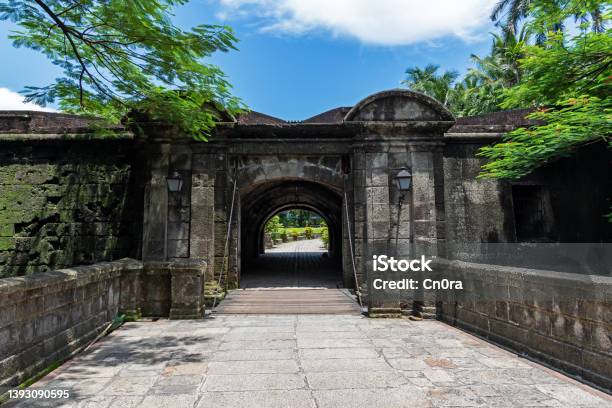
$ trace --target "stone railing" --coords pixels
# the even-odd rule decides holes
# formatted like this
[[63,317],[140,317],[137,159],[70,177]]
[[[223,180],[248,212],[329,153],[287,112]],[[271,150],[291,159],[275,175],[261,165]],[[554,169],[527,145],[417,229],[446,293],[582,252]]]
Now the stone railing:
[[438,270],[444,278],[464,281],[463,291],[440,291],[437,298],[439,315],[443,321],[476,333],[484,337],[608,389],[612,389],[612,277],[577,274],[455,261],[438,260]]
[[200,318],[204,316],[203,288],[206,265],[204,261],[193,261],[146,263],[130,259],[101,263],[12,278],[0,279],[0,387],[13,387],[43,371],[52,364],[63,361],[80,350],[100,333],[119,314],[125,314],[128,319],[143,316],[154,316],[176,318]]

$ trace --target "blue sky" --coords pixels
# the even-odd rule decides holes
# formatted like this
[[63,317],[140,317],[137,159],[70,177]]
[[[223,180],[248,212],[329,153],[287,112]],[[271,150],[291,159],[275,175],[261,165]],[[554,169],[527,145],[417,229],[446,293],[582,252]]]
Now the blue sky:
[[[352,105],[371,93],[400,86],[406,67],[431,63],[439,64],[443,69],[456,69],[463,73],[470,65],[470,54],[486,54],[490,45],[490,34],[495,29],[487,17],[494,0],[376,0],[226,0],[194,0],[176,10],[175,20],[180,26],[187,27],[202,23],[228,24],[233,27],[239,39],[238,52],[214,55],[211,61],[223,68],[234,87],[234,92],[252,109],[289,120],[304,119],[331,108]],[[0,22],[0,54],[3,62],[0,66],[0,109],[17,108],[20,102],[12,92],[21,91],[25,85],[46,85],[62,73],[35,51],[14,48],[6,36],[15,26],[7,22]]]

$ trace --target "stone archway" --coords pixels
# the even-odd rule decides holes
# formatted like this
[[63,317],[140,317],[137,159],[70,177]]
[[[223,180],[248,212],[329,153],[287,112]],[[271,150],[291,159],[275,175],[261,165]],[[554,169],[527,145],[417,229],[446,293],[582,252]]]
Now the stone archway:
[[[445,249],[445,170],[444,150],[453,142],[444,138],[444,133],[454,122],[453,116],[438,103],[427,96],[404,90],[391,90],[369,96],[350,109],[343,109],[298,123],[288,122],[256,114],[228,123],[220,123],[209,143],[203,144],[163,135],[152,137],[147,154],[151,179],[145,189],[144,221],[142,259],[157,260],[188,258],[202,259],[207,262],[207,281],[219,281],[222,287],[232,289],[239,287],[243,260],[258,254],[260,236],[259,229],[268,217],[285,206],[302,206],[315,209],[329,218],[334,228],[334,249],[341,249],[341,265],[345,287],[352,287],[356,281],[372,314],[397,314],[400,308],[400,300],[396,293],[370,290],[371,283],[379,276],[368,268],[372,254],[393,253],[400,257],[417,252],[434,256]],[[401,168],[411,168],[413,176],[410,204],[399,213],[399,193],[392,179]],[[186,181],[180,197],[168,194],[165,183],[166,176],[180,173]],[[299,199],[291,199],[291,188],[298,188]],[[266,195],[276,195],[275,200],[265,200]]]
[[327,223],[330,235],[329,259],[324,260],[329,273],[337,273],[337,280],[341,280],[345,286],[351,287],[350,274],[342,274],[342,194],[322,184],[310,181],[290,179],[263,182],[241,195],[241,273],[249,273],[249,265],[256,265],[257,258],[263,253],[263,229],[266,222],[273,216],[279,212],[288,209],[306,209],[318,213]]

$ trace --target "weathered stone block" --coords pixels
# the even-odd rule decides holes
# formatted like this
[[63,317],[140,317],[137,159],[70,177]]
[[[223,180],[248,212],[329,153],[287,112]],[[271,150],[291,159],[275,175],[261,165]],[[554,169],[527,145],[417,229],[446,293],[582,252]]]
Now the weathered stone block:
[[206,270],[206,263],[202,261],[181,261],[171,263],[169,267],[172,278],[171,284],[172,300],[170,315],[170,319],[199,318],[204,316],[204,281]]
[[189,239],[168,239],[168,256],[171,258],[189,258]]

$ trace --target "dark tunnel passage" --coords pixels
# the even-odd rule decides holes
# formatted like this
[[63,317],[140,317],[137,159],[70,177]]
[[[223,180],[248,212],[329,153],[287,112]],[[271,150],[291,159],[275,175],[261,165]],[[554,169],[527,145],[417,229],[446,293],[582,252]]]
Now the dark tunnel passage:
[[[263,183],[241,196],[242,209],[241,230],[242,266],[241,287],[341,287],[342,277],[341,265],[342,219],[342,200],[339,193],[321,184],[298,180],[285,180],[278,182]],[[319,215],[327,224],[329,236],[328,251],[309,240],[286,243],[277,251],[265,252],[265,241],[264,226],[272,217],[281,212],[294,209],[307,210]]]

